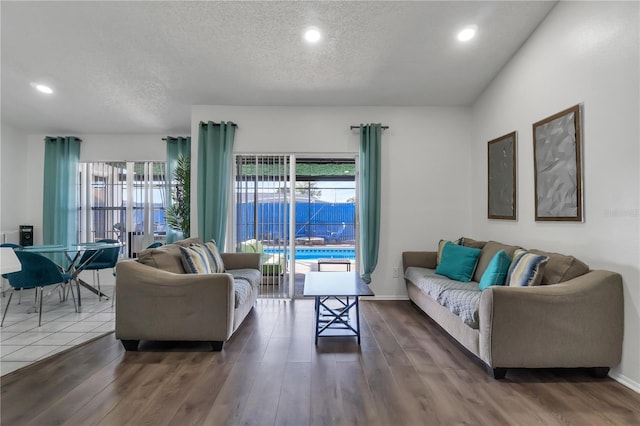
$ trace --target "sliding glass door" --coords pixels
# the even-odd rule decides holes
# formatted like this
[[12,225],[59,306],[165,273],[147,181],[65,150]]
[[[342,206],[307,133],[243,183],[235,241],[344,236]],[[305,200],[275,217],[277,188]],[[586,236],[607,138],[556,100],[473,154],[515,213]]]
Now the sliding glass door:
[[290,287],[287,257],[290,232],[289,228],[291,211],[290,198],[292,157],[285,155],[237,155],[236,159],[235,180],[235,212],[233,223],[233,232],[236,251],[241,252],[260,253],[262,257],[262,278],[260,292],[260,297],[277,298],[290,298]]
[[237,251],[261,253],[262,259],[262,281],[260,297],[275,298],[302,297],[305,272],[321,270],[357,270],[356,261],[357,222],[356,217],[356,158],[309,158],[290,155],[236,155],[235,200],[231,229]]

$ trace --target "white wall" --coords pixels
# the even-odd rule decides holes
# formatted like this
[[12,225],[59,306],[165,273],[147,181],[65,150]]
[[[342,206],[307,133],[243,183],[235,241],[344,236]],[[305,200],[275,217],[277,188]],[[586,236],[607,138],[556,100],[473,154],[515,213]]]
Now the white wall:
[[[575,255],[594,268],[609,269],[623,274],[625,305],[625,327],[623,360],[620,366],[612,370],[612,376],[640,392],[640,280],[639,221],[640,163],[639,159],[640,73],[639,2],[560,2],[475,104],[472,111],[472,154],[474,159],[471,179],[473,198],[472,230],[476,237]],[[532,123],[579,103],[584,103],[583,117],[584,223],[534,222],[534,193]],[[514,130],[518,132],[517,190],[518,222],[487,220],[487,141]]]
[[[72,135],[81,138],[80,161],[166,161],[166,146],[162,138],[167,135],[79,135]],[[29,135],[27,139],[27,155],[30,164],[35,165],[28,171],[26,188],[28,195],[26,201],[26,208],[22,216],[21,222],[34,225],[34,244],[42,244],[42,227],[43,191],[44,139],[46,135]],[[3,201],[4,199],[4,182],[3,184]]]
[[28,197],[27,176],[34,170],[43,166],[31,162],[27,155],[27,134],[2,122],[0,138],[0,177],[1,181],[0,186],[1,195],[0,202],[0,232],[6,233],[6,242],[19,243],[19,225],[29,224],[24,220],[24,214],[28,207],[27,202]]
[[[239,125],[234,144],[234,151],[238,153],[282,153],[357,154],[359,147],[359,133],[350,130],[350,126],[362,123],[380,122],[391,127],[382,134],[382,202],[380,248],[378,265],[372,277],[372,289],[379,298],[407,297],[402,278],[392,278],[392,267],[401,267],[401,251],[409,250],[435,249],[439,238],[456,238],[470,229],[468,212],[470,207],[468,182],[470,178],[468,145],[470,120],[468,108],[318,107],[262,107],[194,106],[192,110],[192,158],[196,159],[199,121],[233,121]],[[192,235],[197,231],[197,217],[192,216]],[[193,194],[197,191],[197,182],[192,179]],[[195,176],[197,165],[194,161],[193,167]],[[193,204],[192,213],[197,210]]]

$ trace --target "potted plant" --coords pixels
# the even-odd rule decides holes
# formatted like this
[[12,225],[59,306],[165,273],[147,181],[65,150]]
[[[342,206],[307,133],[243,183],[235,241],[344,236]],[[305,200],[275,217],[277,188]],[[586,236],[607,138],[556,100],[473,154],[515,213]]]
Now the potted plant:
[[171,196],[172,202],[171,206],[165,212],[167,224],[171,229],[182,232],[184,238],[188,238],[190,233],[190,190],[191,168],[190,157],[180,155],[177,160],[177,165],[173,173],[173,178],[177,184],[173,187]]

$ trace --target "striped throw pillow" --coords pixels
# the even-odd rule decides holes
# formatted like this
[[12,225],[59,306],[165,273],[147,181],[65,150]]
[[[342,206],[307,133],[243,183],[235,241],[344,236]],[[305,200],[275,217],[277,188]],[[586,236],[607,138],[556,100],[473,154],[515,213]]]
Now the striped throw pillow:
[[534,286],[540,284],[544,273],[544,268],[549,258],[547,256],[537,255],[521,249],[517,249],[515,253],[507,274],[506,286]]
[[217,248],[216,243],[213,239],[212,241],[204,243],[204,247],[206,251],[210,267],[212,273],[224,273],[225,269],[223,261],[221,256]]
[[193,245],[186,247],[179,246],[182,256],[182,260],[185,271],[188,273],[207,274],[212,272],[210,266],[207,253],[204,247],[199,245]]

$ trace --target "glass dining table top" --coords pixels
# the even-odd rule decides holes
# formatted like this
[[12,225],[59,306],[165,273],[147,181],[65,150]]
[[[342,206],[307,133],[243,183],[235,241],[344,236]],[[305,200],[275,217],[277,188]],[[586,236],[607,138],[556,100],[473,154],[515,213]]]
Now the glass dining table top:
[[[81,303],[80,286],[81,286],[102,297],[108,300],[109,297],[93,286],[80,278],[79,275],[103,250],[115,247],[122,247],[123,243],[93,242],[87,242],[83,243],[77,243],[66,245],[41,245],[25,246],[22,250],[47,255],[53,255],[57,253],[63,253],[68,262],[66,266],[59,262],[61,269],[70,274],[72,279],[77,283],[77,292],[78,308],[81,309]],[[91,251],[95,252],[90,256],[82,256],[80,254]]]
[[54,253],[73,252],[89,250],[97,250],[115,247],[120,247],[124,245],[120,243],[92,242],[85,243],[76,243],[68,245],[39,245],[25,246],[22,250],[43,253]]

